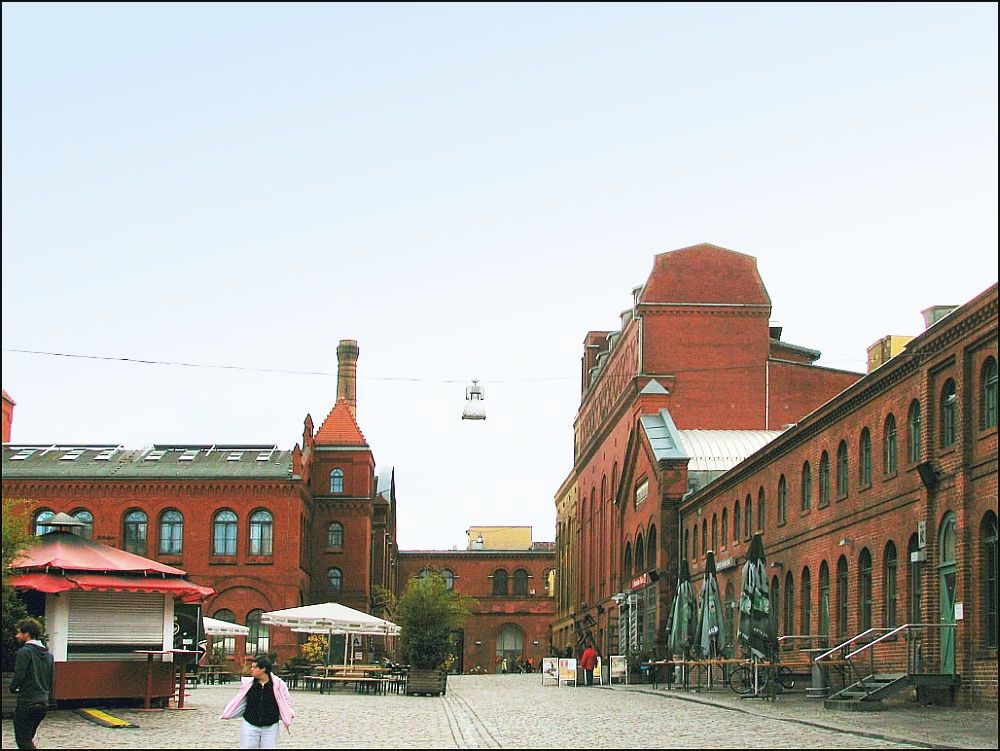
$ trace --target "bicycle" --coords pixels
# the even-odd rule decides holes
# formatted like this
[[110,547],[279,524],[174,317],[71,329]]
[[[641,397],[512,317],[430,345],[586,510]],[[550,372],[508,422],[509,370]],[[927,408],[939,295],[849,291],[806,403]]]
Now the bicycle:
[[[760,665],[757,671],[757,694],[765,693],[772,675],[774,672],[778,685],[784,690],[790,690],[795,687],[794,673],[786,666],[774,666]],[[729,688],[739,695],[746,696],[754,693],[754,671],[752,666],[743,665],[734,669],[729,676]]]

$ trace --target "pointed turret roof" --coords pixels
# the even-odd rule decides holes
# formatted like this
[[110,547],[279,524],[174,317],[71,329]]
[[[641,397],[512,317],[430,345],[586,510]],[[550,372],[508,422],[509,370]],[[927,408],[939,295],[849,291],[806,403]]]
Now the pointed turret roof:
[[369,446],[346,402],[338,400],[335,404],[315,435],[315,443],[327,445]]

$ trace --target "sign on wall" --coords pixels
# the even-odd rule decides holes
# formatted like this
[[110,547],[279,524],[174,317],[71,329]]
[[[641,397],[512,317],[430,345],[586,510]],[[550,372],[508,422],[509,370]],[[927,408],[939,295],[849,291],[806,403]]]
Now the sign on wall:
[[617,678],[628,684],[628,674],[626,658],[622,655],[612,655],[610,658],[610,682]]

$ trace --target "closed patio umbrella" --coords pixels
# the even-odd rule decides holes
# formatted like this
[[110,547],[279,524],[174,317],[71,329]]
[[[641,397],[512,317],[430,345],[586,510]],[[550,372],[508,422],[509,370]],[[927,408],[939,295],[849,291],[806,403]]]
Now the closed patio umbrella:
[[669,641],[668,650],[671,655],[680,654],[686,659],[690,654],[695,643],[697,625],[695,596],[691,584],[688,563],[686,559],[682,559],[679,566],[677,586],[669,618],[668,627]]
[[728,645],[722,605],[718,582],[714,552],[708,551],[700,598],[700,616],[698,620],[698,630],[696,640],[696,647],[701,656],[709,659],[722,655]]
[[766,563],[761,536],[755,533],[750,543],[742,573],[742,590],[739,602],[739,616],[738,639],[755,662],[755,694],[757,693],[756,676],[756,662],[760,659],[772,660],[776,652],[777,641],[770,610],[770,589],[767,577]]

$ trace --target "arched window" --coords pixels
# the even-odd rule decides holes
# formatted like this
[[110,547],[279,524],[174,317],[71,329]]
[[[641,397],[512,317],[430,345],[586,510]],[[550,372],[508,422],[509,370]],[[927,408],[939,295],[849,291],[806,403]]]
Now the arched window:
[[247,616],[246,623],[250,631],[246,643],[246,652],[248,656],[266,655],[269,651],[269,630],[267,624],[264,624],[260,621],[264,611],[260,609],[254,609],[249,612]]
[[922,452],[922,442],[921,409],[919,401],[915,400],[911,403],[908,414],[907,435],[908,460],[912,465],[921,462]]
[[921,623],[922,606],[921,573],[920,563],[914,560],[914,554],[920,550],[918,534],[914,533],[909,538],[907,549],[907,559],[909,563],[907,567],[907,579],[908,613],[907,618],[910,623]]
[[656,569],[657,565],[657,533],[655,525],[652,524],[647,534],[647,552],[646,561],[650,569]]
[[739,501],[737,500],[734,505],[733,520],[733,537],[734,541],[739,541],[740,537],[741,519],[741,506]]
[[633,572],[632,549],[630,542],[626,542],[623,560],[623,579],[627,579],[631,578]]
[[644,539],[641,531],[637,536],[634,549],[636,573],[641,574],[646,570],[645,553]]
[[528,593],[528,572],[523,569],[516,569],[513,574],[513,596],[518,597],[526,597]]
[[772,576],[771,585],[769,594],[771,627],[774,634],[778,634],[778,630],[781,623],[780,616],[780,607],[781,603],[780,596],[780,583],[777,576]]
[[838,499],[846,498],[848,492],[849,473],[848,466],[848,453],[846,441],[841,441],[838,447],[837,456],[837,495]]
[[825,643],[830,633],[830,583],[829,570],[826,561],[823,561],[820,566],[819,583],[819,632],[823,637]]
[[766,515],[765,510],[765,492],[763,487],[760,487],[758,492],[757,501],[757,530],[763,532],[765,528]]
[[716,514],[713,514],[712,518],[711,533],[711,550],[714,552],[719,550],[718,541],[718,518]]
[[697,559],[698,555],[698,527],[696,522],[692,528],[692,556],[691,560]]
[[508,578],[508,574],[506,570],[502,569],[496,569],[492,576],[492,596],[509,596]]
[[751,538],[753,521],[752,512],[752,502],[751,497],[747,494],[744,505],[744,535],[745,539]]
[[787,489],[785,476],[782,474],[779,479],[778,488],[778,520],[780,524],[784,524],[787,519]]
[[610,490],[612,499],[616,498],[618,489],[618,464],[616,460],[613,465],[612,477]]
[[859,631],[865,631],[872,628],[872,558],[870,552],[867,547],[862,550],[859,559],[858,584]]
[[897,552],[893,541],[888,541],[885,547],[883,557],[883,581],[884,627],[893,628],[898,625],[897,620]]
[[795,633],[794,628],[794,595],[793,576],[791,572],[787,572],[785,578],[784,587],[785,585],[785,591],[784,595],[785,599],[783,612],[784,618],[783,628],[786,635],[791,635]]
[[998,593],[997,589],[998,577],[997,534],[998,530],[997,515],[989,510],[984,516],[980,527],[981,553],[980,559],[982,567],[981,577],[982,583],[983,640],[986,647],[996,649],[998,644],[998,622],[997,603]]
[[701,528],[702,532],[701,543],[701,547],[702,555],[706,554],[708,550],[709,541],[708,540],[708,523],[707,519],[703,519]]
[[728,509],[724,507],[722,511],[721,530],[721,540],[723,549],[727,548],[728,534]]
[[[213,649],[218,638],[221,642],[221,648],[224,655],[231,656],[235,654],[235,645],[236,641],[235,637],[230,636],[228,637],[213,637]],[[230,623],[236,623],[236,618],[234,613],[228,609],[221,609],[216,611],[212,617],[218,620]]]
[[338,468],[334,468],[330,473],[330,490],[331,494],[342,494],[344,491],[344,471]]
[[454,590],[454,586],[455,576],[454,572],[446,568],[441,570],[441,574],[444,580],[445,584],[445,589],[449,591]]
[[738,618],[738,612],[735,591],[732,582],[727,582],[725,592],[724,610],[726,615],[725,622],[728,634],[728,642],[731,646],[736,644],[736,629]]
[[997,428],[998,421],[997,417],[998,409],[997,404],[998,374],[997,361],[992,357],[987,357],[983,364],[980,374],[980,396],[979,400],[980,412],[979,424],[981,429]]
[[842,555],[838,560],[837,569],[837,633],[838,637],[846,637],[848,629],[848,564],[845,556]]
[[77,509],[72,512],[71,516],[77,521],[84,525],[83,527],[73,527],[73,533],[86,539],[92,539],[93,535],[93,514],[89,511],[85,509]]
[[159,543],[159,552],[163,555],[181,555],[183,551],[183,515],[175,509],[165,510],[160,516],[159,525],[160,536]]
[[49,532],[53,531],[53,528],[46,525],[46,522],[50,520],[56,514],[51,510],[47,509],[43,509],[35,512],[33,523],[33,528],[35,536],[40,536]]
[[327,573],[328,585],[328,591],[332,594],[337,595],[341,594],[343,587],[343,572],[338,568],[330,568]]
[[809,568],[805,567],[802,572],[801,578],[800,609],[800,630],[802,635],[811,635],[811,576]]
[[812,488],[811,467],[807,460],[803,465],[801,487],[801,510],[806,511],[811,510],[812,496]]
[[943,448],[949,447],[955,444],[957,435],[957,397],[955,383],[952,379],[948,379],[943,387],[941,397],[941,422],[940,445]]
[[887,475],[895,475],[897,471],[897,446],[896,423],[894,415],[890,413],[887,417],[884,424],[883,439],[883,461],[884,473]]
[[221,510],[215,514],[213,522],[213,542],[212,553],[216,556],[235,556],[237,539],[237,516],[232,510]]
[[124,516],[124,550],[139,555],[145,555],[146,551],[147,527],[148,519],[146,514],[141,510],[133,509]]
[[256,556],[271,556],[273,552],[273,516],[268,510],[258,510],[251,515],[249,520],[250,542],[249,555]]
[[866,427],[862,429],[859,445],[859,484],[861,488],[867,488],[871,486],[872,463],[872,453],[870,430]]
[[824,450],[821,456],[819,478],[819,506],[824,507],[828,505],[830,501],[830,462],[828,453]]
[[514,662],[521,659],[524,653],[524,635],[522,629],[512,623],[502,626],[497,636],[496,645],[496,652],[497,672],[501,671],[500,665],[505,662],[509,669],[513,669]]
[[335,549],[342,549],[344,540],[344,528],[342,524],[338,522],[331,522],[328,527],[328,548]]

